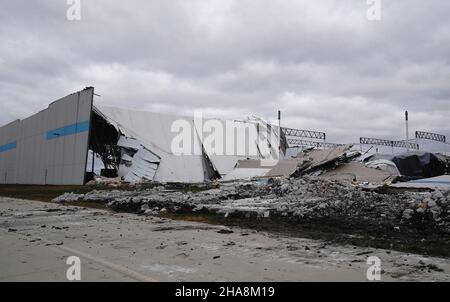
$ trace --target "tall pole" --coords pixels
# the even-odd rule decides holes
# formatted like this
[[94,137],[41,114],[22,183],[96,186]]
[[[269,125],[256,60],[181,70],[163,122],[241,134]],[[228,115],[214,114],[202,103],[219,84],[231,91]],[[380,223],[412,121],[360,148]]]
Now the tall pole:
[[409,116],[408,111],[405,111],[405,118],[406,132],[406,136],[407,152],[411,151],[410,150],[409,141]]

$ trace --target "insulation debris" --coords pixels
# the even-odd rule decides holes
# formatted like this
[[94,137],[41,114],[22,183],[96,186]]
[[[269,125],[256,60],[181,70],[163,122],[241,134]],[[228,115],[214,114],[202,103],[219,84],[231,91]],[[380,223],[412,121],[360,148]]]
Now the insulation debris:
[[401,174],[394,162],[384,159],[378,159],[380,160],[376,160],[370,161],[364,164],[369,168],[372,168],[388,172],[392,175],[395,175],[400,176]]
[[411,152],[407,153],[401,154],[395,156],[389,155],[375,154],[363,160],[368,163],[382,159],[390,161],[394,163],[398,169],[401,175],[410,178],[410,179],[427,178],[443,175],[450,172],[450,171],[447,159],[442,155],[424,152]]

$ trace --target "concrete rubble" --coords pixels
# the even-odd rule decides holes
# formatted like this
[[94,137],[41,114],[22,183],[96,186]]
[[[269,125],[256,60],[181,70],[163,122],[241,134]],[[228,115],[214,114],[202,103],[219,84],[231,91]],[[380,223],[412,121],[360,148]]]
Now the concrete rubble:
[[406,222],[402,217],[402,213],[412,211],[411,217],[424,218],[425,214],[431,213],[436,226],[450,232],[450,191],[422,192],[424,193],[408,192],[400,194],[383,194],[367,191],[362,187],[348,183],[331,180],[326,180],[315,177],[309,177],[300,179],[272,179],[267,182],[242,182],[220,186],[220,188],[197,192],[178,192],[164,189],[163,185],[151,189],[132,191],[103,191],[95,190],[86,194],[79,194],[67,193],[53,200],[56,202],[64,202],[87,201],[102,202],[112,209],[129,209],[135,211],[140,209],[144,212],[149,210],[156,212],[165,209],[172,212],[185,211],[200,211],[205,210],[215,213],[231,214],[235,212],[240,212],[268,217],[267,211],[273,216],[291,217],[303,219],[310,219],[343,216],[349,219],[369,222],[372,218],[376,224],[401,224]]

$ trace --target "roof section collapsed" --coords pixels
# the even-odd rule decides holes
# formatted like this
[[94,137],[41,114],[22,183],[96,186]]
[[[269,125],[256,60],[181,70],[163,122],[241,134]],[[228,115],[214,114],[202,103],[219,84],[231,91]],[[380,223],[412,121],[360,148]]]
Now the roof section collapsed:
[[213,119],[202,119],[201,115],[192,118],[156,113],[100,106],[95,106],[93,110],[93,124],[90,148],[100,155],[106,168],[113,168],[117,170],[120,177],[129,182],[145,181],[196,183],[214,180],[229,173],[235,166],[239,160],[250,159],[264,160],[276,158],[279,149],[278,144],[278,127],[274,127],[260,119],[254,118],[242,122]]
[[[450,172],[450,159],[443,155],[419,152],[409,152],[395,156],[376,155],[368,156],[367,152],[362,156],[349,145],[331,144],[327,142],[303,141],[296,138],[325,139],[325,132],[280,128],[254,116],[243,121],[204,118],[201,114],[187,117],[93,105],[94,87],[88,87],[83,90],[69,95],[50,104],[48,108],[23,120],[17,120],[0,128],[0,184],[83,185],[94,175],[90,171],[112,179],[96,178],[95,182],[135,182],[150,181],[165,183],[204,183],[220,178],[224,181],[279,177],[301,177],[308,174],[325,178],[384,184],[399,180],[401,181],[439,176]],[[287,143],[293,140],[308,145],[313,145],[313,149],[304,149],[293,158],[287,155]]]
[[[407,180],[414,176],[420,178],[446,174],[446,162],[434,154],[411,152],[405,155],[385,159],[379,154],[364,159],[359,152],[352,149],[352,145],[336,145],[328,149],[315,149],[302,151],[295,157],[288,159],[274,157],[278,148],[278,128],[270,125],[258,118],[254,118],[241,122],[210,119],[198,122],[197,117],[189,118],[163,114],[106,107],[94,107],[92,140],[97,141],[96,132],[105,127],[98,124],[107,124],[114,129],[114,141],[108,143],[102,142],[103,146],[112,144],[117,150],[113,152],[104,152],[109,148],[103,148],[103,163],[112,163],[121,178],[128,182],[153,181],[165,183],[170,182],[195,183],[206,182],[220,178],[224,181],[246,180],[276,177],[299,177],[310,174],[324,178],[382,185],[390,184],[399,180]],[[212,145],[210,135],[214,130],[224,135],[215,136]],[[287,140],[283,131],[281,139],[283,145]],[[189,130],[184,138],[182,128]],[[100,141],[107,136],[102,132]],[[92,148],[96,152],[102,154],[98,149]],[[252,137],[251,132],[256,133],[256,137]],[[431,169],[434,173],[424,173]],[[267,161],[274,158],[279,160]]]

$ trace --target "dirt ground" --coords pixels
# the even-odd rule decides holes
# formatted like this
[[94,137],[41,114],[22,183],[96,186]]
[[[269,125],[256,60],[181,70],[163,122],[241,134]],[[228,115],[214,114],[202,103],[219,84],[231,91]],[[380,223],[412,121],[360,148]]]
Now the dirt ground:
[[448,238],[440,237],[440,234],[430,236],[430,232],[420,231],[411,231],[406,235],[395,230],[383,233],[374,231],[368,232],[364,227],[348,226],[342,221],[318,221],[305,223],[301,223],[297,221],[287,221],[283,217],[267,218],[263,219],[239,217],[226,217],[215,215],[186,213],[188,214],[163,214],[162,217],[178,220],[192,221],[232,227],[239,227],[286,236],[322,240],[336,244],[345,245],[349,244],[365,248],[378,248],[394,250],[409,253],[413,253],[449,258],[450,254]]
[[108,190],[108,191],[116,189],[125,190],[130,190],[131,188],[125,185],[115,188],[108,186],[99,186],[101,185],[90,186],[86,185],[82,186],[64,186],[48,185],[44,186],[40,185],[0,185],[0,196],[16,198],[49,202],[53,199],[67,192],[72,192],[77,194],[81,194],[89,192],[95,189]]
[[79,256],[82,264],[82,281],[367,281],[368,256],[377,256],[381,261],[382,281],[450,281],[450,259],[429,257],[395,251],[336,244],[328,241],[301,238],[236,227],[230,227],[132,214],[116,213],[106,210],[69,206],[8,198],[0,198],[0,281],[66,281],[66,259],[70,256]]
[[[142,184],[138,186],[132,186],[125,184],[119,186],[113,187],[106,185],[93,185],[73,186],[63,185],[65,186],[49,185],[44,186],[42,185],[9,185],[0,184],[0,196],[15,198],[49,202],[53,199],[65,193],[70,192],[77,194],[82,194],[87,193],[93,190],[103,190],[107,191],[118,190],[124,191],[149,188],[155,185],[150,184]],[[211,187],[203,188],[201,185],[191,185],[169,184],[166,187],[181,191],[197,191],[206,189]]]

